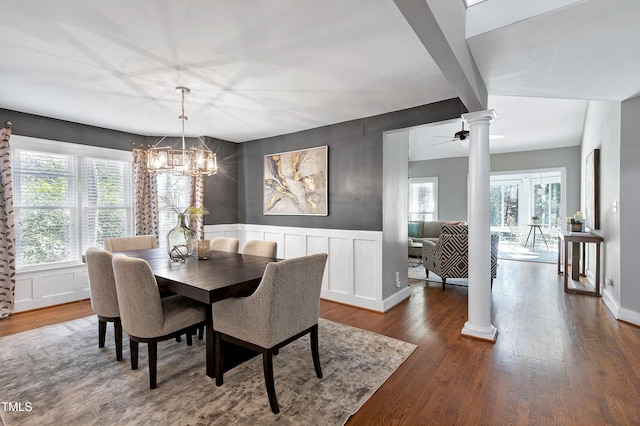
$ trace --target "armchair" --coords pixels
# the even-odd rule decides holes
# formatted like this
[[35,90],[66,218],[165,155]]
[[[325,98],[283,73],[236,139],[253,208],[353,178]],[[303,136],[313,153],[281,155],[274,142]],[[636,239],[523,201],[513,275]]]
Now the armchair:
[[[468,229],[467,225],[446,225],[442,227],[442,232],[436,243],[426,240],[423,244],[423,264],[425,268],[427,278],[430,271],[442,278],[442,288],[444,291],[447,278],[468,278]],[[496,276],[497,272],[497,263],[499,236],[498,234],[491,234],[491,283]]]

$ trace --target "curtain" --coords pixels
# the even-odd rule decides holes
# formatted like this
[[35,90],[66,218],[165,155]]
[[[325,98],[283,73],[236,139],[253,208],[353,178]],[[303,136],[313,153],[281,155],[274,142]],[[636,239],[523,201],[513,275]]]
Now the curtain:
[[[193,176],[191,180],[190,202],[190,206],[204,209],[204,198],[205,176]],[[190,218],[191,222],[192,222],[190,228],[196,232],[198,239],[204,239],[204,215],[199,215],[194,218]]]
[[148,172],[146,149],[143,147],[133,147],[133,154],[134,205],[135,213],[135,235],[153,235],[159,238],[159,223],[157,199],[157,184],[156,175]]
[[3,190],[0,199],[0,220],[2,228],[0,232],[0,319],[7,317],[14,311],[15,281],[15,237],[13,207],[12,174],[11,163],[11,157],[9,141],[12,131],[12,123],[7,121],[2,129],[0,129],[0,162],[1,166],[0,177],[0,183]]

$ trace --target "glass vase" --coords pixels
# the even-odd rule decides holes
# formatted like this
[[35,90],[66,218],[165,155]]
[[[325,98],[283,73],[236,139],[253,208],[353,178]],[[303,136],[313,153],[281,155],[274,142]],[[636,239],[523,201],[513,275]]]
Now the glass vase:
[[171,259],[175,261],[183,261],[194,252],[196,244],[196,233],[185,225],[185,218],[184,214],[178,214],[178,220],[177,224],[167,235],[167,250]]

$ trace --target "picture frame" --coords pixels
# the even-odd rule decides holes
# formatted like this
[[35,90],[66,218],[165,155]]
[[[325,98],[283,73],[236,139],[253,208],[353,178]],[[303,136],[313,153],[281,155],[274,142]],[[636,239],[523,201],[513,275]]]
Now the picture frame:
[[585,224],[587,228],[596,230],[600,229],[599,204],[600,191],[599,190],[599,177],[600,173],[599,166],[599,149],[595,149],[586,156],[585,175]]
[[263,215],[301,215],[328,216],[328,146],[323,146],[312,148],[264,155],[263,204]]

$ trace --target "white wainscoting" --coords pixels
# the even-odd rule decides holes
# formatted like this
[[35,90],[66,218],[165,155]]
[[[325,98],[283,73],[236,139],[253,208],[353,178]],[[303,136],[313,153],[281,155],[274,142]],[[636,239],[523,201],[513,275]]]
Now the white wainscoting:
[[42,270],[16,272],[15,299],[15,312],[30,310],[90,298],[88,275],[85,266],[81,265]]
[[[321,298],[380,312],[384,312],[408,297],[407,287],[383,300],[382,267],[382,232],[269,226],[247,224],[205,225],[205,239],[212,239],[219,236],[239,238],[241,248],[245,241],[253,239],[277,241],[278,247],[277,257],[285,259],[317,253],[325,252],[329,255],[321,293]],[[86,266],[82,265],[35,271],[21,271],[16,274],[15,307],[16,312],[35,309],[89,298],[90,294]]]
[[235,225],[205,225],[205,236],[209,239],[215,236],[228,236],[240,239],[240,247],[249,239],[277,241],[278,247],[277,256],[285,259],[324,252],[329,255],[321,293],[321,298],[368,309],[383,312],[408,297],[408,292],[400,297],[394,295],[387,300],[383,300],[382,269],[382,232],[372,231],[345,230],[239,224]]

